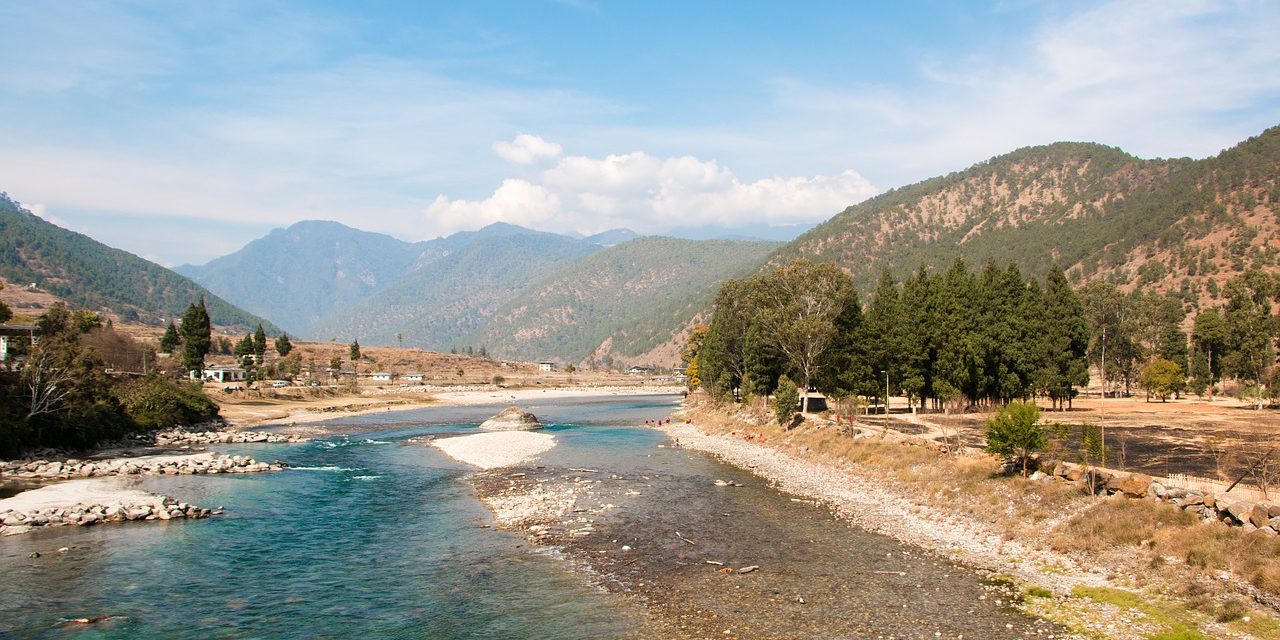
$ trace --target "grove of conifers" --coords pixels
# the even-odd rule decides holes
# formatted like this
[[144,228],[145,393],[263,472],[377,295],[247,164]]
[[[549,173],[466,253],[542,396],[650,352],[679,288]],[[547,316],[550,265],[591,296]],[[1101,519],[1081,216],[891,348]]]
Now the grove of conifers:
[[992,261],[976,272],[958,259],[944,273],[921,268],[901,283],[885,270],[867,304],[862,304],[851,279],[835,265],[796,261],[769,272],[723,283],[710,324],[695,328],[683,355],[692,384],[721,399],[772,395],[781,376],[833,398],[863,397],[876,402],[888,392],[904,395],[913,410],[981,407],[1041,397],[1064,409],[1090,380],[1090,368],[1103,373],[1108,392],[1127,393],[1140,386],[1161,399],[1189,388],[1199,394],[1209,393],[1225,376],[1238,380],[1242,393],[1260,404],[1280,387],[1275,355],[1279,327],[1272,304],[1280,299],[1280,279],[1261,270],[1250,270],[1227,282],[1224,307],[1192,309],[1175,296],[1135,291],[1126,294],[1108,282],[1092,281],[1075,290],[1056,265],[1040,278],[1024,275],[1014,263],[1003,267]]

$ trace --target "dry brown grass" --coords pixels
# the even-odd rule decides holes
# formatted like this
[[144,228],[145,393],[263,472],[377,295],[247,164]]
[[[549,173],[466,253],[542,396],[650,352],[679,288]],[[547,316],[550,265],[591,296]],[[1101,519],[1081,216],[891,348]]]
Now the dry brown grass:
[[1196,523],[1196,518],[1190,514],[1168,505],[1152,501],[1133,500],[1113,495],[1056,527],[1050,536],[1051,546],[1055,551],[1066,553],[1079,552],[1087,553],[1102,548],[1113,548],[1119,546],[1137,546],[1146,541],[1152,540],[1158,530],[1168,527],[1188,527]]

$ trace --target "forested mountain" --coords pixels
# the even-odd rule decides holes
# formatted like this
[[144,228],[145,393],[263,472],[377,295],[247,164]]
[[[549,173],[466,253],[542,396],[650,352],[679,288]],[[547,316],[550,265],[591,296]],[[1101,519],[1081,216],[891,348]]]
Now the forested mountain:
[[584,241],[607,247],[617,245],[641,237],[639,234],[629,229],[621,228],[609,230],[583,238]]
[[176,270],[250,311],[270,318],[290,333],[305,334],[311,325],[321,318],[352,305],[397,281],[416,266],[427,263],[450,252],[444,240],[418,243],[408,243],[386,235],[357,230],[335,222],[321,221],[302,221],[284,229],[273,230],[266,236],[253,241],[237,252],[216,259],[202,266],[183,265]]
[[84,235],[58,227],[30,213],[5,194],[0,193],[0,276],[13,283],[33,283],[77,308],[114,312],[125,320],[157,325],[163,320],[180,316],[189,304],[203,296],[212,321],[223,326],[252,327],[261,322],[273,331],[272,324],[223,300],[189,279],[130,253],[107,246]]
[[348,341],[358,338],[362,343],[413,346],[445,351],[453,346],[465,344],[498,308],[546,275],[599,249],[598,245],[560,235],[532,231],[511,225],[495,224],[478,231],[449,237],[461,245],[447,259],[433,261],[409,273],[394,284],[347,308],[316,323],[308,333],[318,339]]
[[465,345],[484,345],[491,353],[528,360],[553,357],[576,363],[588,358],[631,361],[667,341],[699,312],[706,308],[722,280],[748,274],[759,266],[776,242],[695,241],[663,237],[644,237],[607,248],[571,264],[535,284],[497,310],[485,326]]
[[868,292],[885,266],[900,280],[921,265],[944,270],[957,256],[978,265],[990,258],[1019,264],[1027,273],[1042,273],[1056,260],[1075,284],[1102,278],[1129,290],[1140,287],[1176,293],[1189,303],[1217,300],[1224,282],[1252,265],[1275,271],[1280,242],[1280,126],[1205,160],[1142,160],[1113,148],[1087,143],[1062,143],[1021,149],[952,174],[896,189],[851,207],[782,248],[770,260],[776,266],[798,257],[833,261],[850,272],[859,291]]

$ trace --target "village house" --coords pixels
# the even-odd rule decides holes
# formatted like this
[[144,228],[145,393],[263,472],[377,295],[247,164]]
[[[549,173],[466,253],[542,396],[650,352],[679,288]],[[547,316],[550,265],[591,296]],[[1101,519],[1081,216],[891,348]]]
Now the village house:
[[29,340],[32,347],[38,343],[38,337],[36,325],[28,323],[5,323],[0,325],[0,362],[7,362],[9,358],[9,352],[11,341],[15,343],[20,340]]
[[627,375],[648,375],[652,373],[653,369],[649,366],[637,365],[630,367],[627,371]]
[[370,374],[370,378],[374,381],[379,382],[390,382],[394,377],[392,373],[386,372],[375,372]]
[[[246,372],[244,368],[232,366],[220,365],[212,365],[203,369],[201,373],[200,379],[204,381],[213,381],[221,383],[232,382],[237,382],[246,380]],[[190,374],[191,379],[197,379],[197,372],[193,371]]]
[[403,379],[408,382],[423,382],[425,378],[424,374],[420,373],[408,373],[403,376]]
[[539,362],[539,370],[542,372],[555,372],[557,365],[553,362],[545,361],[543,362]]

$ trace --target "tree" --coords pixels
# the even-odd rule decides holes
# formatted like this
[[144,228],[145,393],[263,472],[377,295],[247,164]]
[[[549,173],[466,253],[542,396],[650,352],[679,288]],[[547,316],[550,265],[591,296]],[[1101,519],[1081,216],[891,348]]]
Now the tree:
[[708,331],[708,325],[696,325],[691,330],[686,345],[682,350],[680,356],[682,364],[686,367],[687,385],[689,390],[697,390],[701,384],[700,354],[704,340]]
[[246,356],[250,356],[256,353],[256,346],[253,334],[246,334],[243,338],[236,343],[233,352],[235,356],[242,358]]
[[1223,367],[1226,372],[1255,387],[1258,409],[1262,408],[1264,401],[1261,387],[1265,382],[1266,375],[1276,359],[1275,349],[1276,319],[1271,313],[1272,301],[1278,289],[1276,281],[1269,274],[1256,269],[1252,269],[1230,280],[1226,288],[1228,303],[1225,316],[1226,343],[1227,351],[1223,360]]
[[336,380],[339,376],[341,372],[342,360],[340,356],[336,355],[329,360],[329,367],[332,377]]
[[[9,307],[2,301],[0,301],[0,323],[6,322],[12,318],[12,313]],[[3,283],[0,283],[0,290],[3,290],[4,287]]]
[[1040,409],[1034,403],[1022,402],[1012,402],[1000,409],[997,414],[988,421],[986,426],[987,450],[1004,458],[1009,465],[1021,467],[1022,476],[1026,477],[1033,454],[1045,447],[1047,440],[1044,430],[1038,423],[1040,418]]
[[274,345],[277,352],[281,358],[288,356],[293,349],[293,346],[287,333],[283,333],[278,337],[276,339]]
[[1077,295],[1071,288],[1061,268],[1055,264],[1048,273],[1043,298],[1042,321],[1039,331],[1041,385],[1053,401],[1063,408],[1070,406],[1074,393],[1074,387],[1086,385],[1089,380],[1087,355],[1090,335],[1083,305]]
[[774,395],[773,404],[777,422],[785,427],[791,423],[796,414],[796,410],[800,402],[799,390],[789,377],[783,375],[779,379]]
[[209,317],[203,296],[197,304],[190,304],[186,310],[180,322],[179,331],[182,340],[184,368],[190,372],[199,372],[203,370],[204,359],[208,352],[211,344],[211,329]]
[[259,361],[261,361],[265,353],[267,345],[267,337],[264,329],[261,323],[259,323],[254,333],[253,344],[253,353],[257,356]]
[[359,346],[358,340],[353,340],[349,347],[349,356],[350,360],[354,363],[361,358],[360,344]]
[[[835,342],[837,331],[835,322],[851,299],[852,283],[848,275],[832,264],[814,264],[802,260],[793,262],[765,276],[765,282],[755,292],[759,299],[758,321],[762,329],[762,337],[770,341],[787,363],[789,369],[801,382],[806,392],[828,364],[828,352]],[[808,394],[804,393],[802,411],[807,411]]]
[[1139,379],[1139,385],[1147,390],[1148,396],[1153,395],[1157,396],[1162,402],[1166,401],[1168,396],[1181,390],[1184,386],[1185,376],[1181,367],[1173,361],[1161,358],[1157,358],[1145,367]]
[[160,350],[165,353],[172,354],[174,350],[180,345],[181,340],[176,327],[172,321],[170,321],[163,336],[160,341]]
[[1227,347],[1227,335],[1226,326],[1221,314],[1216,310],[1211,308],[1202,311],[1196,316],[1192,336],[1192,344],[1195,350],[1192,363],[1192,370],[1196,388],[1207,390],[1211,402],[1213,397],[1213,387],[1221,377],[1223,357]]

